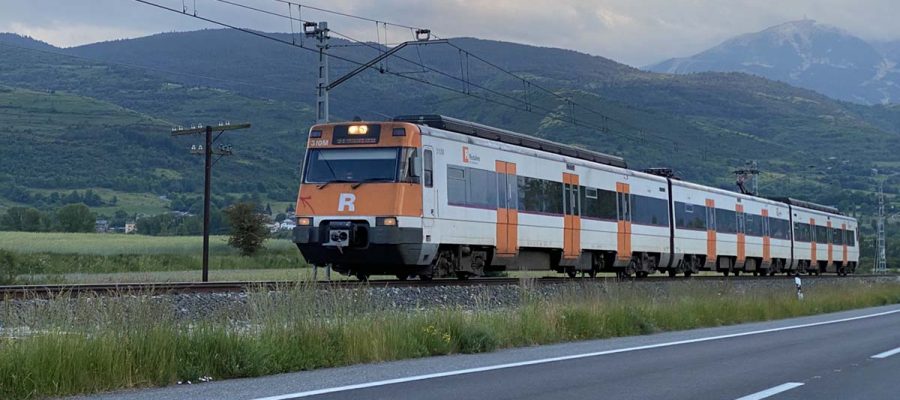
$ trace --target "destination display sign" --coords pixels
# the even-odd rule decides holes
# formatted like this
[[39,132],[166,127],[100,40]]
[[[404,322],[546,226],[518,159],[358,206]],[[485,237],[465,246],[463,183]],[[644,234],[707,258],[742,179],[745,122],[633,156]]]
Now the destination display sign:
[[378,144],[381,130],[381,125],[338,125],[333,128],[332,145],[350,145],[373,144]]

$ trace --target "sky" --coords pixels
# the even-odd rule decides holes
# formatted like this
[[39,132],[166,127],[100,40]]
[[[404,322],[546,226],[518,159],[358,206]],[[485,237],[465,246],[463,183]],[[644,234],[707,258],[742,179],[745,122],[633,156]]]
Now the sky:
[[[442,37],[464,36],[570,49],[608,58],[634,66],[643,66],[670,58],[693,55],[739,34],[758,31],[785,22],[807,18],[838,27],[870,41],[900,40],[900,24],[895,20],[900,13],[900,1],[896,0],[480,0],[290,0],[300,3],[405,25],[428,28]],[[0,32],[12,32],[33,37],[61,47],[75,46],[100,41],[137,37],[162,32],[193,30],[216,27],[210,24],[130,0],[0,0]],[[217,0],[147,0],[181,10],[183,5],[192,12],[212,18],[244,27],[273,32],[291,32],[289,20],[242,9]],[[378,31],[373,23],[302,8],[303,20],[328,20],[330,28],[363,40],[377,41],[384,31]],[[288,14],[289,6],[276,0],[227,0],[282,14]],[[407,40],[412,36],[407,29],[388,27],[388,42]],[[296,18],[297,7],[289,9]]]

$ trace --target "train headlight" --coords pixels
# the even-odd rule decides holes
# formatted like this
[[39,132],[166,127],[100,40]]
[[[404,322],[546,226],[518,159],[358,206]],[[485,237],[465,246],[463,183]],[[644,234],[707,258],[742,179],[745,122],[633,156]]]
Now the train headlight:
[[297,225],[300,226],[311,226],[312,224],[312,218],[308,217],[298,217],[297,220]]
[[312,130],[309,135],[310,138],[321,138],[322,136],[322,130],[318,130]]
[[376,225],[379,226],[397,226],[397,218],[395,217],[377,217],[376,220]]
[[348,133],[351,135],[363,135],[367,134],[369,128],[365,125],[351,125],[348,129]]

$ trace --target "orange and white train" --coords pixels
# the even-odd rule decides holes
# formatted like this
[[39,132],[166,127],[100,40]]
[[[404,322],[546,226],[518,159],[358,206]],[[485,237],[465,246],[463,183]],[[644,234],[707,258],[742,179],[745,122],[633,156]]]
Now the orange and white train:
[[630,170],[623,159],[508,131],[437,115],[414,115],[383,122],[347,122],[316,125],[311,128],[296,209],[298,218],[292,237],[308,263],[331,266],[336,271],[366,279],[372,274],[427,278],[453,276],[464,278],[501,270],[553,270],[573,276],[581,273],[615,272],[621,276],[645,276],[656,271],[688,276],[704,269],[729,274],[822,273],[846,274],[855,271],[859,255],[857,221],[832,208],[792,199],[766,199],[681,181],[668,175]]

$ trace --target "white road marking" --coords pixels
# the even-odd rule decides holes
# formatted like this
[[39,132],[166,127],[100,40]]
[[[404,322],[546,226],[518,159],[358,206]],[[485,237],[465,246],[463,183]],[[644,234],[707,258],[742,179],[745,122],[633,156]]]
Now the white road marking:
[[595,352],[510,363],[420,375],[357,384],[320,389],[253,399],[251,400],[286,400],[325,394],[417,381],[489,371],[542,364],[586,358],[606,355],[689,344],[776,332],[819,326],[858,320],[900,313],[900,308],[894,310],[840,319],[753,331],[692,339]]
[[897,348],[871,356],[871,358],[877,359],[881,359],[889,357],[896,354],[900,353],[900,347]]
[[766,398],[785,391],[793,389],[800,386],[805,385],[802,383],[793,382],[789,382],[784,384],[777,386],[755,393],[742,397],[736,400],[758,400]]

